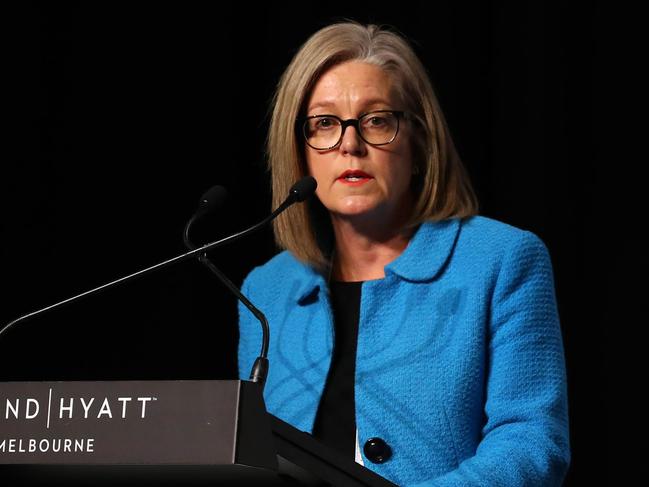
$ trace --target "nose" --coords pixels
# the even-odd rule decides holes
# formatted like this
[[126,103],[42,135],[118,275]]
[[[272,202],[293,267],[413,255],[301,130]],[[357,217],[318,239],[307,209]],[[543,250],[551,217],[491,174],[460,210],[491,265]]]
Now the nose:
[[343,127],[342,139],[340,144],[339,149],[343,154],[350,154],[360,156],[364,155],[366,153],[367,149],[365,142],[361,138],[355,125],[348,125]]

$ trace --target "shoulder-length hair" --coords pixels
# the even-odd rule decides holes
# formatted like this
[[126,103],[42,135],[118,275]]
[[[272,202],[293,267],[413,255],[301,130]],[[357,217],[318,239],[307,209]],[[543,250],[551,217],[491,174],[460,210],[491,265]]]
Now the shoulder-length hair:
[[[413,210],[406,227],[413,227],[427,220],[441,220],[452,217],[466,217],[477,214],[478,204],[467,173],[457,153],[425,68],[407,41],[397,34],[381,26],[344,22],[328,26],[315,33],[304,43],[282,75],[272,102],[272,113],[267,141],[267,163],[271,173],[273,207],[277,207],[287,195],[293,183],[308,174],[305,158],[304,143],[296,121],[305,114],[305,105],[312,89],[319,77],[329,68],[347,61],[359,61],[379,66],[391,76],[396,85],[404,110],[413,116],[417,130],[413,134],[413,191],[414,201]],[[276,219],[274,223],[275,239],[280,248],[287,249],[297,258],[322,270],[326,268],[333,241],[331,225],[323,206],[314,196],[308,204],[295,205]]]

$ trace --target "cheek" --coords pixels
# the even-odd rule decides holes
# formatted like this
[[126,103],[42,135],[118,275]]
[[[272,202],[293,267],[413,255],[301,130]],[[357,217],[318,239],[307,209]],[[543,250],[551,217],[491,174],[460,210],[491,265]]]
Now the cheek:
[[403,186],[409,189],[410,188],[413,175],[414,162],[413,157],[414,157],[414,153],[412,149],[412,145],[409,140],[408,143],[403,146],[402,154],[398,165],[399,171],[399,178]]
[[412,176],[412,170],[411,151],[405,149],[397,153],[392,154],[382,164],[383,170],[382,172],[385,178],[385,183],[389,193],[396,193],[400,195],[409,189]]
[[410,191],[411,183],[411,172],[410,165],[402,164],[397,166],[396,165],[396,170],[392,171],[388,178],[387,184],[388,184],[387,192],[394,198],[400,199],[407,193]]
[[316,195],[322,201],[326,196],[328,189],[327,181],[330,179],[327,170],[328,166],[325,161],[320,158],[307,154],[305,158],[306,164],[306,169],[309,175],[315,178],[317,182]]
[[307,149],[305,153],[306,168],[309,174],[317,179],[318,179],[318,175],[322,173],[322,169],[324,165],[321,159],[320,154],[314,153],[312,149]]

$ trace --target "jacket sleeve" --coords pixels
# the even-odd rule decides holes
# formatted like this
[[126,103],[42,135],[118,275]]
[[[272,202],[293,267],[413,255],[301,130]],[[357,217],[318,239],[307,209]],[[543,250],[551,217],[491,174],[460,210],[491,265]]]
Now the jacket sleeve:
[[[240,302],[238,303],[239,325],[238,366],[239,379],[244,380],[248,380],[255,360],[260,353],[262,341],[262,335],[261,326],[259,322],[249,310]],[[256,291],[255,280],[255,270],[253,269],[244,280],[241,288],[242,292],[251,302],[257,306],[259,305]]]
[[567,384],[563,346],[557,310],[551,261],[546,247],[537,236],[529,232],[522,232],[521,237],[504,256],[493,290],[489,326],[490,337],[487,352],[485,407],[485,424],[482,431],[482,438],[474,455],[460,463],[456,470],[418,485],[425,486],[553,486],[562,484],[570,462],[567,392]]

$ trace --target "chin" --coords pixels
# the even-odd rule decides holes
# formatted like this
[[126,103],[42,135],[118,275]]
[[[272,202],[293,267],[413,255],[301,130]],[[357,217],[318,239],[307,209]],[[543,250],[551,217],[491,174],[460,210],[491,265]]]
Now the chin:
[[380,205],[376,202],[365,201],[363,202],[356,201],[354,202],[348,202],[345,204],[339,205],[330,211],[340,216],[347,217],[370,215],[374,213],[379,209]]

